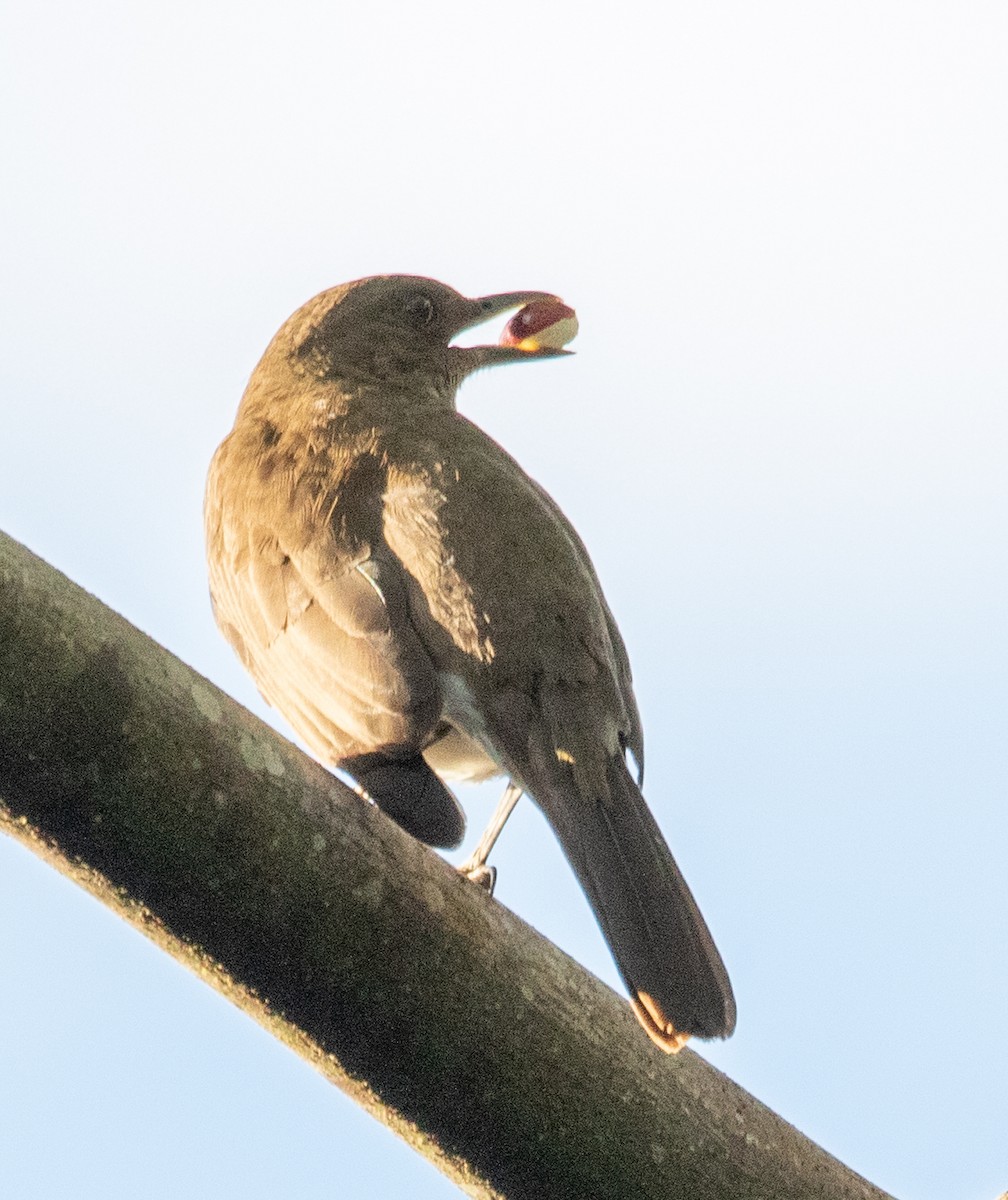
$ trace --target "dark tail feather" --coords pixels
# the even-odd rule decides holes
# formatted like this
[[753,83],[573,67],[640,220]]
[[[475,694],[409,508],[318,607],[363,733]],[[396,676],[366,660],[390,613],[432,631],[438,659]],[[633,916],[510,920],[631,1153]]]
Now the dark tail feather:
[[678,1050],[690,1036],[709,1038],[730,1036],[735,1026],[735,1003],[728,975],[705,922],[653,816],[621,760],[613,758],[608,769],[608,796],[582,797],[569,774],[562,787],[543,788],[536,798],[552,825],[594,911],[630,993],[635,1012],[651,1038],[667,1052]]
[[411,835],[429,845],[451,849],[461,844],[465,829],[465,816],[455,797],[419,754],[406,758],[395,758],[376,753],[345,760],[340,765],[352,774],[374,803]]

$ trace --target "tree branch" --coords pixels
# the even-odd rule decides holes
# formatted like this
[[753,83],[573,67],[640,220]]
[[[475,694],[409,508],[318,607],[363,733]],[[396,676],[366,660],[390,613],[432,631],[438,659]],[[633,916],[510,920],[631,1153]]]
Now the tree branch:
[[513,1198],[740,1197],[885,1199],[883,1193],[854,1174],[688,1050],[668,1059],[645,1040],[626,1002],[205,680],[11,539],[0,534],[0,826],[95,895],[280,1038],[438,1166],[471,1196]]

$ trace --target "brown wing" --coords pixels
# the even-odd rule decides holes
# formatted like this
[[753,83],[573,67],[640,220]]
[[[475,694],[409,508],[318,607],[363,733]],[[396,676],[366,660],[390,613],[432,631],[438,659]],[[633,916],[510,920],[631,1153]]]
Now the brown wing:
[[437,673],[410,620],[400,565],[383,545],[360,544],[349,554],[325,525],[316,521],[306,538],[295,511],[264,492],[251,504],[248,474],[227,461],[229,446],[225,441],[211,465],[206,501],[206,525],[211,596],[217,621],[268,701],[280,710],[315,753],[330,764],[373,752],[416,753],[425,745],[438,721],[441,705]]
[[617,624],[606,600],[589,554],[581,538],[548,492],[533,479],[532,483],[557,521],[563,525],[571,542],[580,556],[583,568],[594,583],[596,594],[602,608],[613,652],[616,677],[622,701],[625,706],[629,728],[625,738],[625,745],[632,753],[636,761],[638,785],[643,784],[644,766],[644,752],[643,729],[633,689],[630,660]]
[[483,730],[460,714],[460,727],[502,762],[502,755],[493,752],[495,720],[506,721],[510,701],[498,712],[500,696],[531,696],[545,678],[591,685],[593,734],[614,752],[629,747],[639,765],[643,762],[643,733],[633,692],[628,656],[584,544],[552,498],[497,444],[472,423],[452,413],[440,421],[428,420],[427,435],[437,443],[440,459],[436,471],[425,480],[407,459],[389,471],[383,516],[385,534],[408,579],[415,625],[440,669],[460,675],[474,691],[474,717],[495,715]]

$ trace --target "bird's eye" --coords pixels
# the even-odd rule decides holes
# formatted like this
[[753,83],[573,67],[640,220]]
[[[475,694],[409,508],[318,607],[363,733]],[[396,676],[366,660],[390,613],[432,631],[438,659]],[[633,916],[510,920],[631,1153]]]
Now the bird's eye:
[[436,314],[436,309],[432,300],[427,295],[419,294],[410,299],[407,305],[407,311],[418,328],[429,326],[432,322]]

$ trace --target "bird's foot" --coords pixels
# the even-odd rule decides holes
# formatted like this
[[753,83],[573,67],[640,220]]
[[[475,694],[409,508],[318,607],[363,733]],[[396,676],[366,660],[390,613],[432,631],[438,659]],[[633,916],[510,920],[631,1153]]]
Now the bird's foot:
[[510,780],[491,821],[470,858],[458,868],[459,872],[487,891],[489,895],[493,895],[497,874],[496,868],[488,865],[487,860],[509,816],[522,794],[522,788]]
[[488,895],[493,895],[498,870],[484,862],[476,862],[470,861],[458,868],[458,872],[486,891]]

